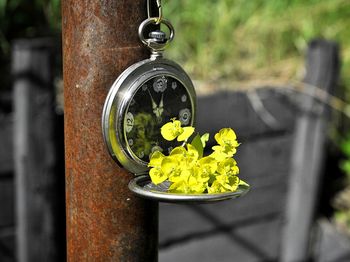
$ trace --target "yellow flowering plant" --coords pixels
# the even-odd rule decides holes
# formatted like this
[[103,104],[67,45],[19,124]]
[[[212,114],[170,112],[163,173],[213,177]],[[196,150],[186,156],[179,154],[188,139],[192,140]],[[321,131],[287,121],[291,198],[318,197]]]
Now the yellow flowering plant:
[[236,162],[233,157],[239,144],[237,140],[235,132],[230,128],[222,128],[214,137],[218,145],[212,146],[213,152],[207,156],[203,156],[204,149],[209,138],[209,134],[207,133],[201,136],[198,133],[189,144],[188,140],[195,131],[195,127],[182,127],[179,120],[173,119],[161,127],[161,134],[165,140],[171,141],[176,139],[184,144],[173,149],[168,156],[165,155],[159,151],[154,152],[151,156],[148,166],[151,168],[149,172],[152,182],[156,185],[168,180],[170,184],[168,191],[174,193],[196,194],[209,193],[219,193],[232,192],[236,191],[239,185],[249,186],[245,182],[238,177],[239,169]]

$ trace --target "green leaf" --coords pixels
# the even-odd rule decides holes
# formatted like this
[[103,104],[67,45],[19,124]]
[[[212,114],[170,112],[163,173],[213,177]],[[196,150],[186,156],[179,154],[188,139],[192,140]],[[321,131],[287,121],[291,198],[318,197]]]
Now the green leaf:
[[342,162],[341,160],[340,166],[343,171],[348,175],[350,175],[350,160],[343,160]]
[[209,138],[209,133],[206,133],[202,135],[200,139],[201,139],[202,145],[204,149],[206,145],[206,142],[208,142]]
[[0,15],[2,19],[4,17],[6,13],[5,14],[7,4],[7,0],[0,0]]
[[200,135],[198,134],[197,134],[192,141],[191,144],[198,152],[199,156],[199,159],[202,158],[204,149],[201,139]]
[[350,139],[348,138],[344,140],[343,141],[341,144],[341,149],[346,156],[349,157],[350,157]]
[[243,181],[241,178],[239,181],[239,186],[245,187],[248,188],[250,187],[248,183]]

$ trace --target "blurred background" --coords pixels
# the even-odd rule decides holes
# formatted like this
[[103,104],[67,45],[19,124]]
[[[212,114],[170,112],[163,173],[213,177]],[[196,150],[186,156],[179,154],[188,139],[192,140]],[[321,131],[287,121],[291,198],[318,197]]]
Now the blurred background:
[[[166,56],[182,65],[194,81],[198,97],[198,131],[214,133],[225,124],[235,129],[242,144],[237,157],[243,179],[252,185],[252,191],[242,200],[205,206],[186,206],[162,204],[160,210],[159,261],[350,261],[350,135],[349,131],[350,101],[350,2],[346,0],[217,0],[182,0],[172,1],[162,0],[164,16],[172,22],[176,31],[176,38],[166,52]],[[65,261],[65,248],[63,115],[60,0],[0,0],[0,261],[21,261],[21,253],[28,252],[21,245],[32,243],[33,257],[27,261]],[[208,106],[218,105],[208,113]],[[24,156],[29,158],[29,163],[23,160]],[[26,173],[33,173],[32,179]]]

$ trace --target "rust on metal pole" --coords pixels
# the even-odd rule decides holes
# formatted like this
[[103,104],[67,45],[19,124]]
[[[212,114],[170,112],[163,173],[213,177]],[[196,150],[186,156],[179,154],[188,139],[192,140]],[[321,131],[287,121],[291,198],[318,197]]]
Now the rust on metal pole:
[[101,127],[101,117],[103,105],[109,88],[120,73],[130,65],[147,57],[149,52],[141,45],[137,35],[138,25],[147,17],[146,0],[106,0],[102,1],[86,0],[62,0],[64,84],[65,112],[65,138],[66,184],[67,235],[67,251],[68,261],[157,261],[158,229],[158,204],[141,199],[135,196],[129,191],[127,186],[133,175],[117,165],[109,155],[103,141]]

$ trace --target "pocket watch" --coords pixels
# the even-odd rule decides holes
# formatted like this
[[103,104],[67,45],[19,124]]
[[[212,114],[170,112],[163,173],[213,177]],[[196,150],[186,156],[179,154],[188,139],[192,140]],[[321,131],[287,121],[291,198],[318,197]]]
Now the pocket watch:
[[[160,128],[166,123],[175,118],[181,121],[182,126],[193,126],[195,121],[196,107],[196,96],[192,81],[183,69],[173,61],[163,58],[163,52],[167,45],[174,39],[174,28],[168,20],[151,17],[142,22],[138,31],[140,39],[151,51],[150,58],[136,63],[127,68],[115,81],[109,91],[104,105],[102,117],[102,127],[104,140],[111,156],[126,169],[135,174],[139,174],[147,171],[150,154],[157,150],[167,154],[175,147],[179,145],[176,141],[165,141],[160,134]],[[159,23],[164,24],[168,29],[168,35],[161,30],[151,31],[146,39],[144,36],[146,28]]]

